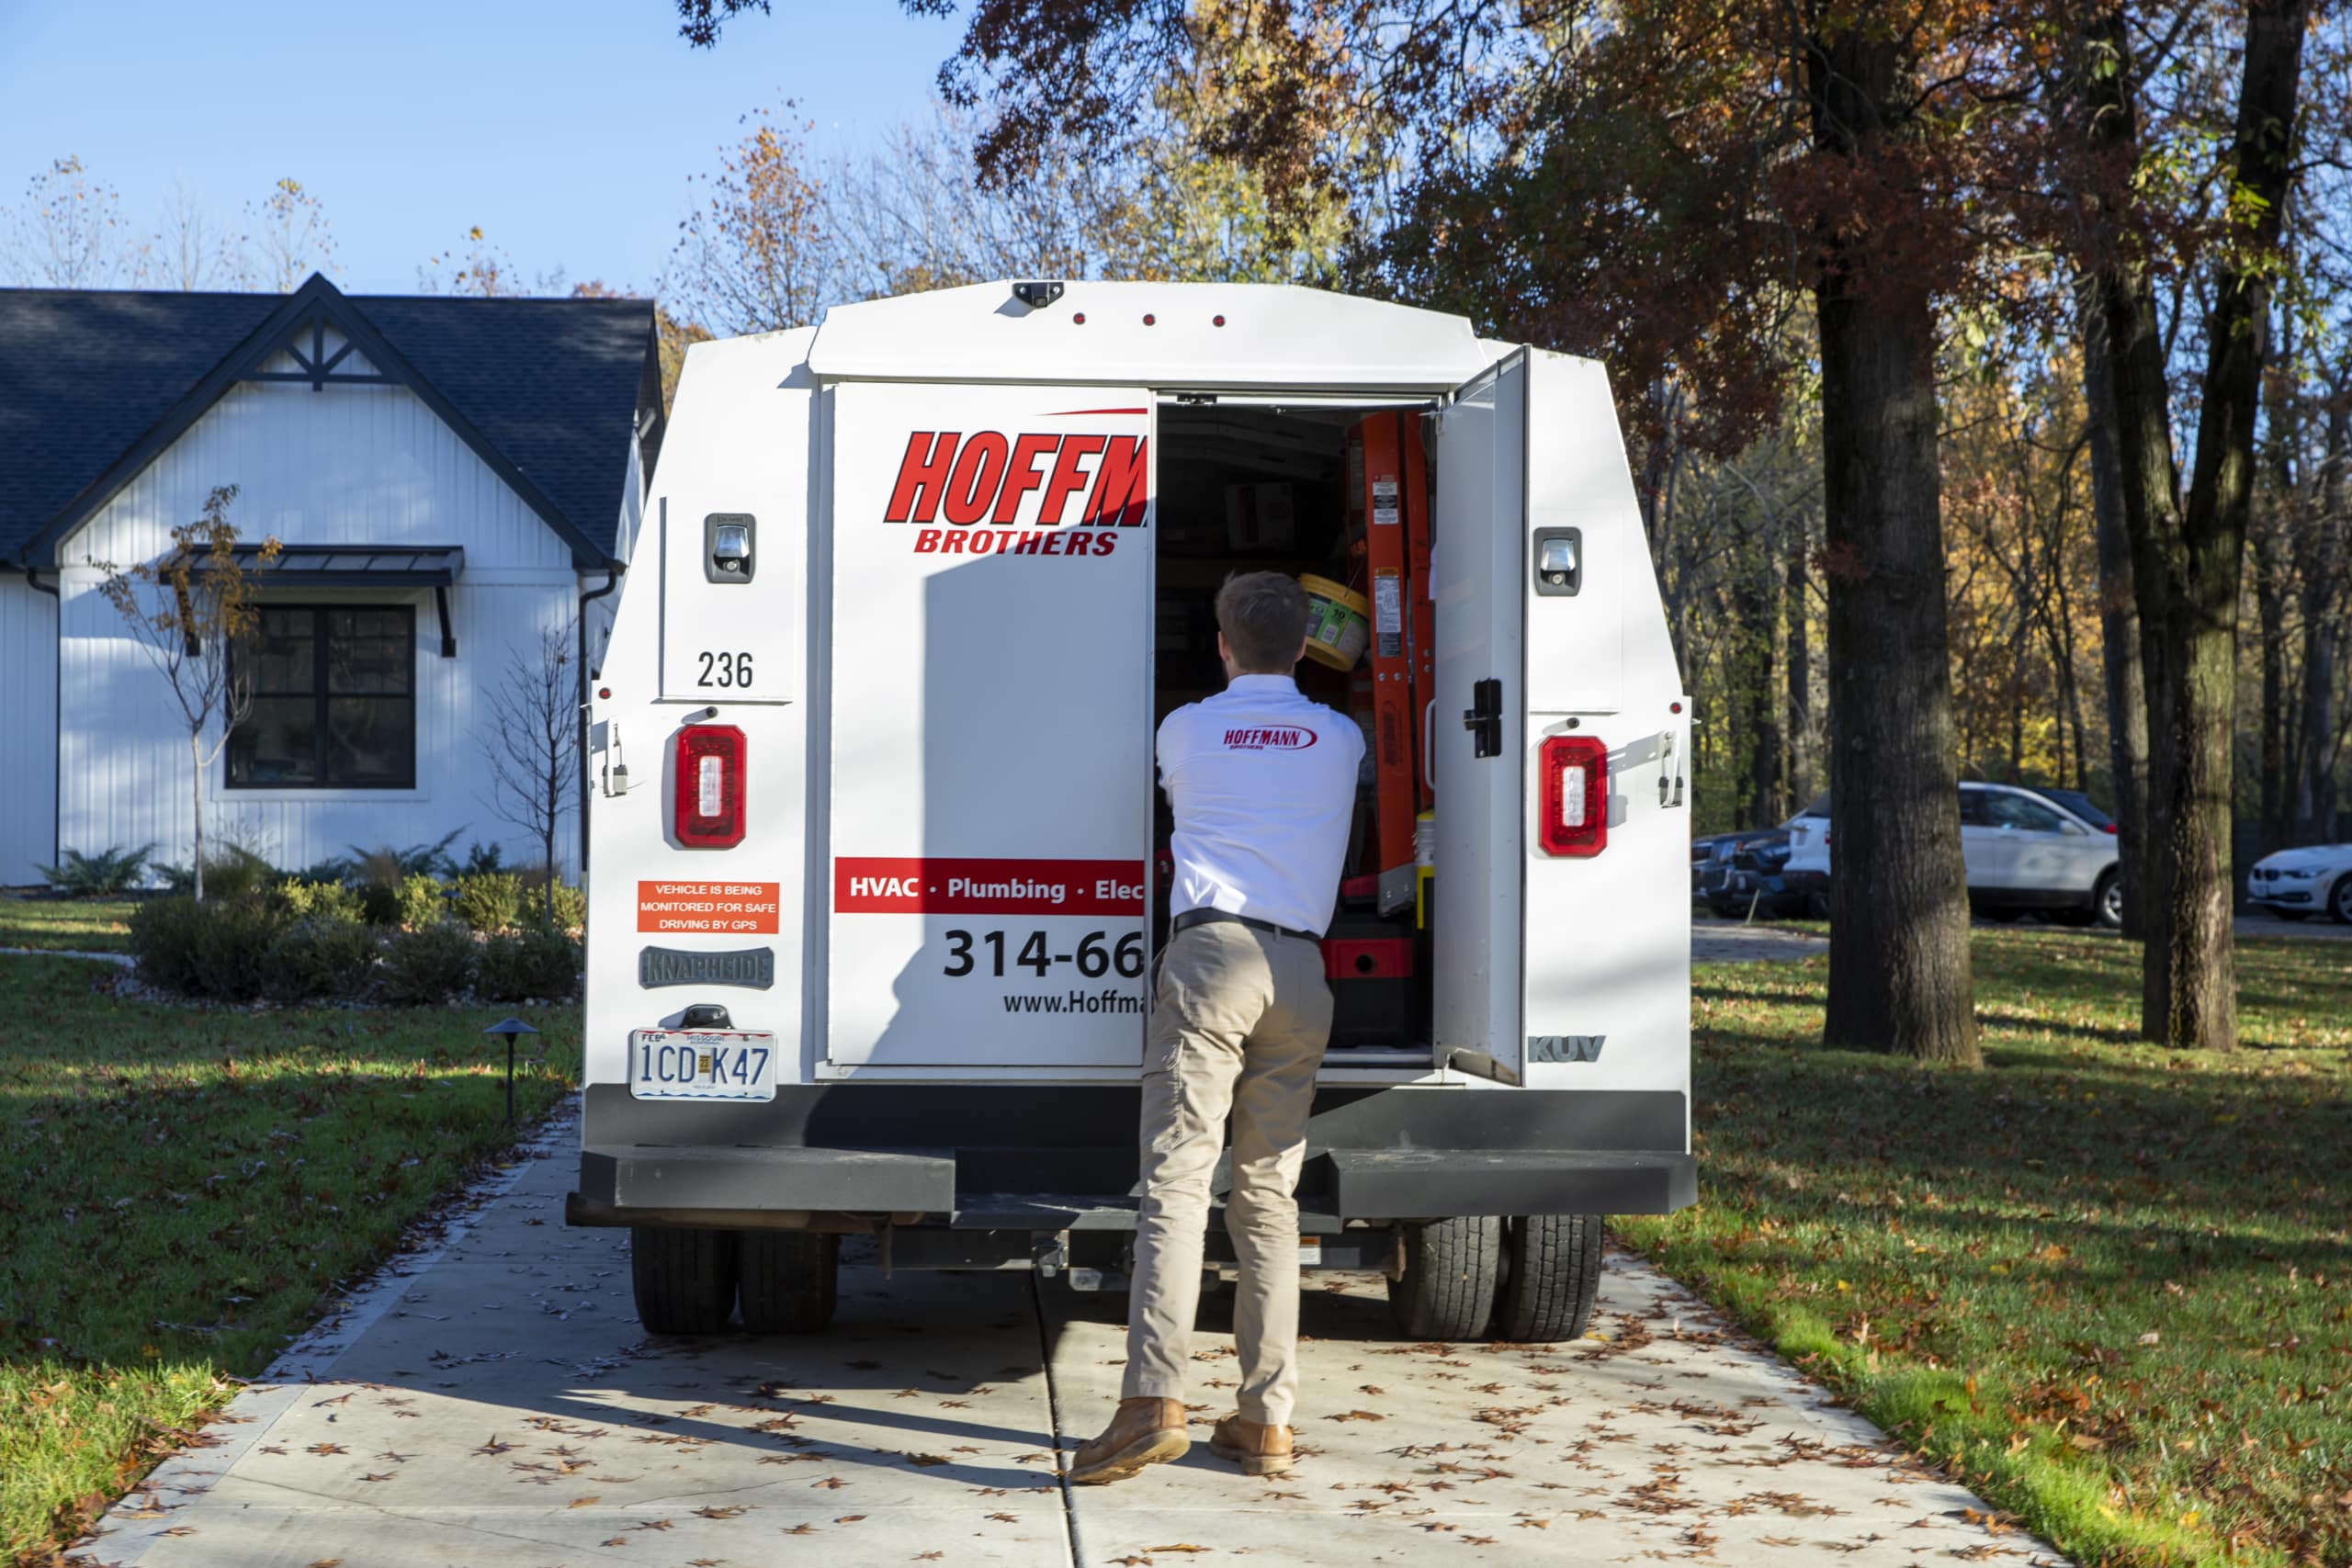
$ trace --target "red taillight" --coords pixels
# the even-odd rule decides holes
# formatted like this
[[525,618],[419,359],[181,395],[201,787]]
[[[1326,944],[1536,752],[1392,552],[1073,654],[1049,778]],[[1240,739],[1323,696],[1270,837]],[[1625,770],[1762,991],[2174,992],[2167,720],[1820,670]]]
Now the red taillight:
[[673,791],[673,828],[676,842],[684,848],[723,849],[739,845],[746,833],[745,739],[741,729],[729,726],[697,725],[683,728],[676,737]]
[[2111,822],[2101,825],[2101,830],[2107,834],[2120,836],[2120,829],[2117,824]]
[[1607,754],[1604,743],[1590,736],[1557,736],[1546,739],[1540,750],[1541,792],[1538,840],[1545,852],[1557,856],[1587,857],[1598,854],[1606,847],[1608,809]]

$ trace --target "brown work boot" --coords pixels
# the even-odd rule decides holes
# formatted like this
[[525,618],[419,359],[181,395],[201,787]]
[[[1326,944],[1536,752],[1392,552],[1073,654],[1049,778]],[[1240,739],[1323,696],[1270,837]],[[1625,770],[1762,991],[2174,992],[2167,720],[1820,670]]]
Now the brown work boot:
[[1236,1461],[1247,1475],[1264,1476],[1287,1472],[1294,1466],[1293,1436],[1290,1427],[1250,1422],[1237,1414],[1217,1421],[1213,1429],[1211,1450],[1216,1455]]
[[1113,1420],[1101,1435],[1077,1448],[1068,1479],[1074,1483],[1105,1483],[1134,1476],[1148,1465],[1181,1459],[1189,1450],[1184,1407],[1180,1400],[1145,1397],[1121,1400]]

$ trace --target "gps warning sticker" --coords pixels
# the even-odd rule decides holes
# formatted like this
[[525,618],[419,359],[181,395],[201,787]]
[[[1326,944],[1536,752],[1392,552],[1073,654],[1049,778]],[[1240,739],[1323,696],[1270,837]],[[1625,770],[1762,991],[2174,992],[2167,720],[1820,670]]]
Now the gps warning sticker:
[[642,932],[732,934],[742,933],[773,934],[779,931],[780,883],[760,883],[640,880],[638,885],[638,930]]

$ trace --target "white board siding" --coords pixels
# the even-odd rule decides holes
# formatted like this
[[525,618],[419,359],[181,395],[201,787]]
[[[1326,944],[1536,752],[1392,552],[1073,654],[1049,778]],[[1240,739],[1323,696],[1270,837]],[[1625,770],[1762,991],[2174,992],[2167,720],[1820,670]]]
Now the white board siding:
[[241,489],[229,514],[243,539],[273,535],[288,544],[464,545],[469,580],[481,570],[520,569],[571,573],[570,547],[478,456],[405,387],[331,384],[320,392],[296,383],[247,383],[233,389],[61,547],[58,559],[71,565],[145,560],[164,549],[172,526],[197,519],[212,487],[234,483]]
[[[167,685],[100,593],[96,562],[147,560],[164,547],[171,526],[197,517],[212,485],[240,485],[231,514],[244,539],[274,535],[288,544],[459,545],[467,551],[464,572],[448,596],[458,656],[444,660],[431,591],[271,591],[273,601],[407,603],[415,606],[416,787],[409,790],[227,791],[219,758],[204,769],[206,837],[244,842],[279,865],[299,868],[358,847],[407,847],[459,829],[458,852],[471,840],[504,844],[510,861],[537,859],[537,847],[487,806],[488,698],[512,647],[531,648],[540,627],[570,625],[582,585],[567,545],[411,392],[400,387],[243,385],[224,398],[62,547],[62,637],[58,644],[65,703],[55,728],[60,762],[59,842],[86,851],[155,842],[160,860],[187,864],[193,842],[192,763],[185,728]],[[559,833],[559,856],[568,868],[578,859],[576,818]]]
[[57,600],[32,588],[19,573],[0,577],[0,886],[29,885],[40,881],[40,864],[54,863],[57,657]]

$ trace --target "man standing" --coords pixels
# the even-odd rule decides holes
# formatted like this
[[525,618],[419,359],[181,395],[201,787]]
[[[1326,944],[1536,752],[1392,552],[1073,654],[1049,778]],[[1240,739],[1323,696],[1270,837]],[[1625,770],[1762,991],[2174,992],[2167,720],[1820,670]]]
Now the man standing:
[[1318,940],[1334,912],[1364,743],[1353,721],[1300,694],[1291,673],[1306,649],[1308,602],[1297,581],[1275,572],[1231,576],[1215,599],[1227,691],[1171,713],[1158,730],[1158,762],[1174,818],[1170,937],[1160,956],[1142,1083],[1140,1200],[1123,1398],[1107,1430],[1078,1450],[1069,1479],[1080,1483],[1117,1481],[1188,1451],[1183,1393],[1202,1272],[1210,1180],[1231,1114],[1233,1150],[1227,1221],[1240,1269],[1235,1319],[1242,1375],[1238,1413],[1216,1424],[1211,1449],[1256,1476],[1290,1469],[1299,1298],[1296,1187],[1315,1081],[1333,1016]]

